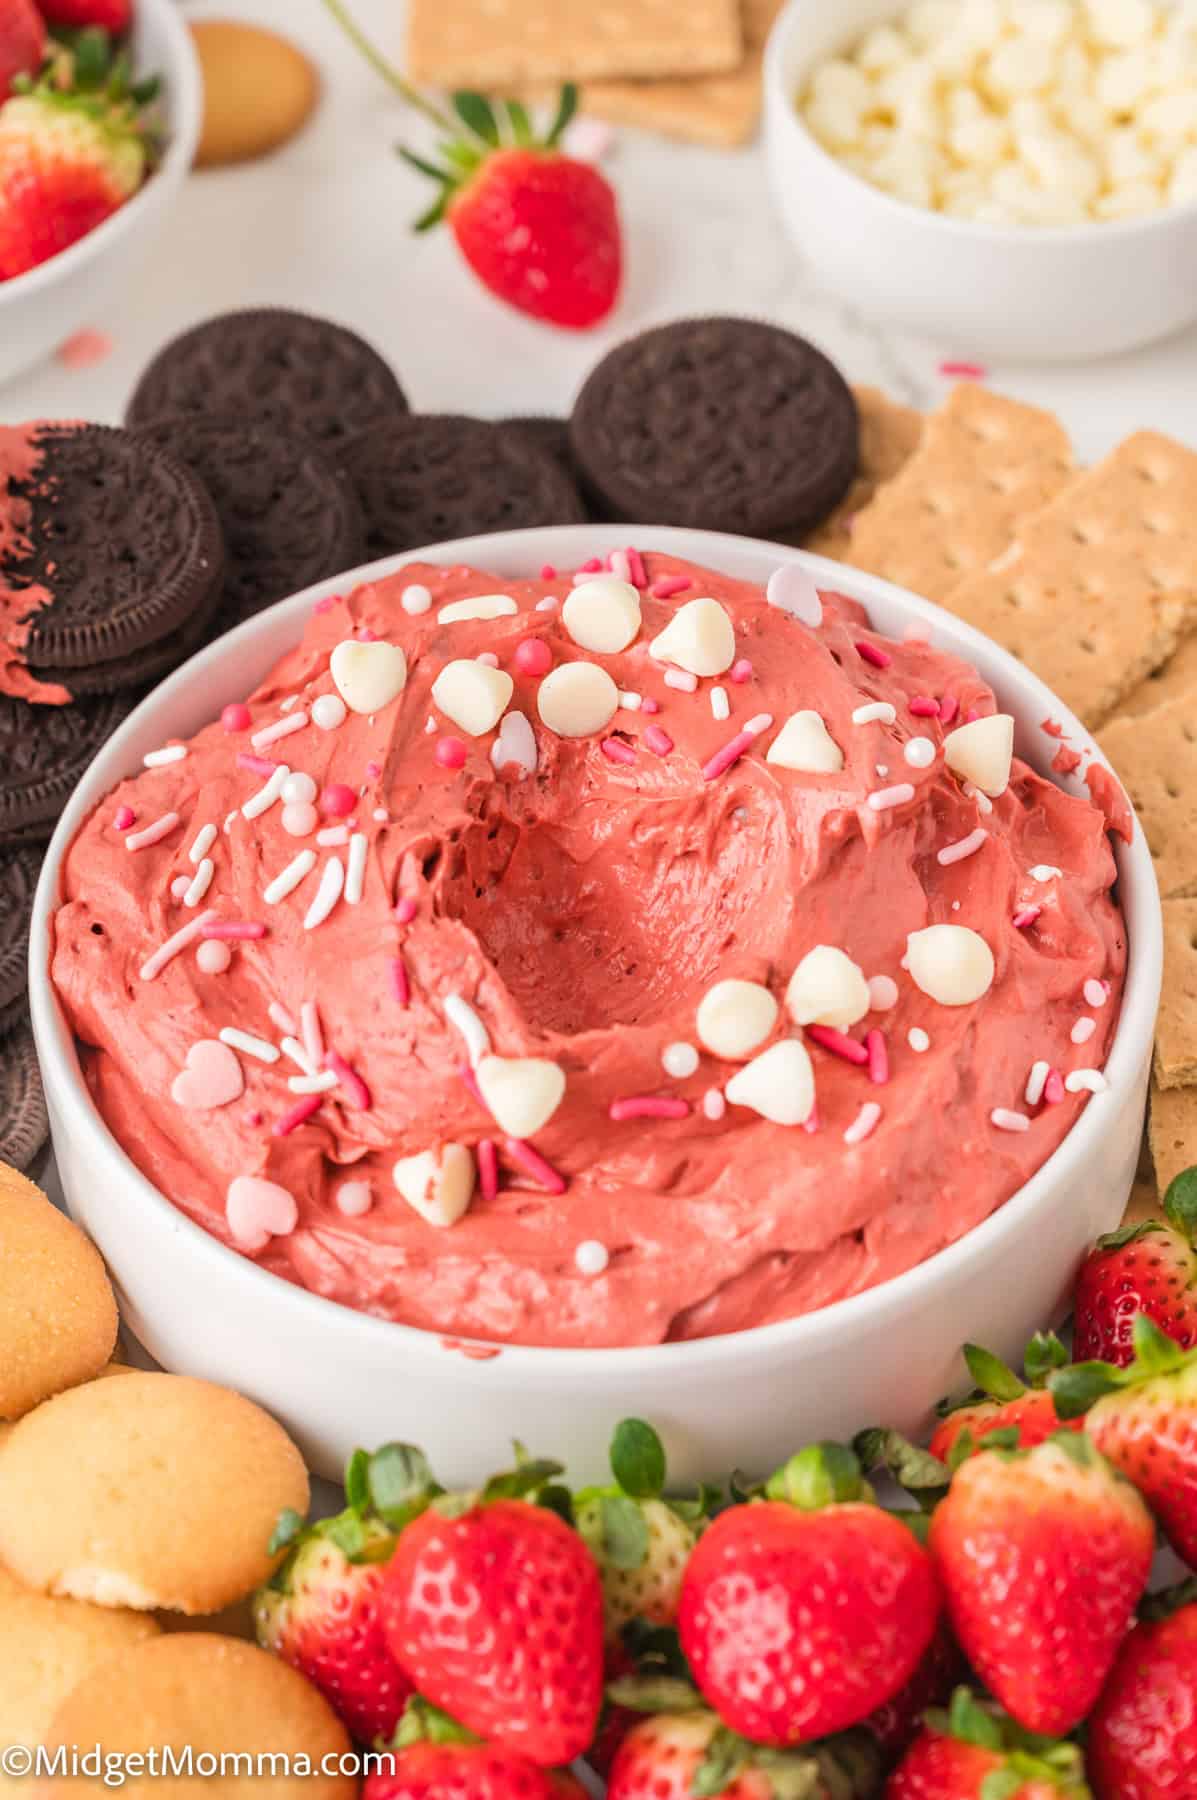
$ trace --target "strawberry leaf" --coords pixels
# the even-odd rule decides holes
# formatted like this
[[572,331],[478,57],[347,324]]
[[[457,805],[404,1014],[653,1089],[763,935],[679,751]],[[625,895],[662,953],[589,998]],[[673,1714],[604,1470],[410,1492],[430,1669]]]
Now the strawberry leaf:
[[713,1800],[726,1791],[751,1755],[751,1748],[745,1740],[722,1725],[712,1737],[702,1762],[692,1777],[690,1792],[697,1800]]
[[524,1498],[537,1495],[556,1476],[562,1474],[562,1465],[558,1462],[546,1459],[521,1459],[516,1468],[493,1477],[487,1482],[482,1495],[484,1502],[507,1498]]
[[346,1467],[344,1485],[348,1507],[360,1515],[366,1511],[370,1502],[369,1468],[370,1460],[368,1452],[359,1448],[353,1453]]
[[970,1343],[963,1347],[964,1360],[976,1385],[988,1397],[1003,1403],[1020,1399],[1027,1391],[1025,1385],[1002,1360],[982,1347]]
[[303,1530],[304,1521],[301,1515],[292,1508],[281,1510],[268,1544],[268,1553],[272,1556],[291,1545]]
[[526,148],[532,146],[535,141],[532,125],[527,109],[518,100],[506,100],[505,107],[512,135],[515,142],[519,147]]
[[1010,1767],[991,1771],[984,1776],[980,1790],[980,1800],[1014,1800],[1014,1796],[1020,1794],[1024,1787],[1023,1777],[1018,1771]]
[[1067,1366],[1069,1360],[1067,1348],[1053,1332],[1037,1332],[1027,1346],[1024,1357],[1024,1368],[1027,1381],[1032,1388],[1041,1389],[1046,1385],[1047,1377],[1053,1369]]
[[1057,1416],[1063,1421],[1081,1417],[1100,1399],[1126,1385],[1123,1372],[1101,1361],[1090,1361],[1054,1371],[1048,1377],[1047,1386],[1054,1398]]
[[1170,1223],[1191,1243],[1197,1235],[1197,1167],[1191,1167],[1179,1173],[1171,1182],[1164,1196],[1164,1210]]
[[579,91],[577,85],[569,82],[562,89],[556,113],[545,140],[545,147],[549,149],[556,148],[561,138],[577,112],[579,97]]
[[468,91],[458,91],[451,96],[451,103],[454,111],[463,124],[477,137],[493,148],[498,148],[501,140],[498,123],[494,110],[489,102],[483,95]]
[[643,1420],[628,1418],[617,1424],[610,1446],[610,1462],[616,1481],[625,1494],[638,1499],[657,1498],[661,1493],[666,1479],[666,1460],[664,1448],[656,1431]]
[[852,1450],[832,1441],[807,1446],[798,1452],[766,1482],[764,1492],[769,1499],[786,1502],[804,1511],[815,1511],[834,1504],[857,1501],[866,1497],[860,1462]]
[[394,1531],[399,1532],[442,1491],[434,1479],[431,1468],[422,1450],[415,1446],[402,1443],[384,1445],[369,1458],[367,1474],[369,1501],[377,1515]]
[[946,1723],[946,1733],[959,1741],[993,1751],[1000,1751],[1003,1746],[1003,1736],[1000,1722],[978,1702],[968,1686],[960,1686],[953,1691]]
[[907,1491],[918,1497],[922,1505],[929,1499],[932,1506],[945,1493],[950,1482],[950,1471],[947,1464],[915,1445],[895,1431],[875,1428],[859,1433],[852,1447],[866,1473],[882,1467]]
[[598,1502],[604,1557],[615,1568],[627,1571],[641,1568],[647,1559],[650,1547],[650,1532],[642,1511],[635,1501],[623,1494],[615,1496],[604,1496]]

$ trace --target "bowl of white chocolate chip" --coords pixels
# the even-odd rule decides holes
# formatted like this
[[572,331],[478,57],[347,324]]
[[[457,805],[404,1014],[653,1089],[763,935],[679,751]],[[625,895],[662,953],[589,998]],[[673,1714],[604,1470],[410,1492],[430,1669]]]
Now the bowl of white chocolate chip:
[[766,58],[766,149],[775,199],[790,236],[824,280],[863,310],[971,355],[1043,360],[1089,357],[1122,351],[1174,332],[1197,318],[1197,7],[1178,0],[889,0],[793,0],[778,20]]

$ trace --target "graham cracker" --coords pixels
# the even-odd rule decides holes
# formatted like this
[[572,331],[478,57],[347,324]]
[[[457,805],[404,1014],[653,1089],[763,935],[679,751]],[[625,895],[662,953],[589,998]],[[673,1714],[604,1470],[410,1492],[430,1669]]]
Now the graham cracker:
[[1033,669],[1089,726],[1099,725],[1115,713],[1122,698],[1171,655],[1197,615],[1197,453],[1158,433],[1142,432],[1127,438],[1101,463],[1077,477],[1044,508],[1018,522],[1013,544],[991,567],[960,582],[945,596],[944,605],[996,640]]
[[734,71],[743,61],[744,43],[738,0],[409,0],[407,29],[407,71],[414,80],[439,86],[500,89],[527,83],[619,77],[650,77]]
[[1158,1192],[1162,1196],[1177,1174],[1197,1164],[1197,1088],[1161,1089],[1153,1084],[1149,1118],[1149,1136]]
[[1145,715],[1113,719],[1099,735],[1099,743],[1112,762],[1140,818],[1154,862],[1161,894],[1165,900],[1197,894],[1197,725],[1190,702],[1178,698]]
[[1155,1081],[1163,1089],[1197,1084],[1197,900],[1171,899],[1163,903],[1165,951],[1163,990],[1156,1028],[1154,1067]]
[[941,603],[966,575],[985,569],[1007,549],[1022,518],[1046,505],[1072,478],[1074,467],[1069,438],[1055,416],[968,382],[956,386],[944,406],[926,418],[918,448],[894,478],[885,483],[854,520],[850,562]]
[[924,427],[924,416],[915,409],[892,400],[875,387],[856,387],[854,391],[860,419],[860,459],[858,476],[848,494],[823,523],[802,539],[803,548],[839,561],[852,562],[854,554],[853,528],[857,516],[871,501],[882,484],[893,480],[918,450]]
[[1121,700],[1116,716],[1139,716],[1173,699],[1181,697],[1197,700],[1197,632],[1191,632],[1181,642],[1170,658]]

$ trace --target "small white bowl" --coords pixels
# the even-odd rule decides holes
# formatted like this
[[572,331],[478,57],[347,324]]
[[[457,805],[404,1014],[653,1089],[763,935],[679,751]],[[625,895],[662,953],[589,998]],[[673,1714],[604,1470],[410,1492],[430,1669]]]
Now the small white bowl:
[[0,285],[0,384],[40,361],[77,331],[92,322],[121,290],[131,285],[151,247],[160,223],[175,201],[194,159],[202,118],[202,83],[197,56],[176,0],[137,0],[133,50],[138,74],[159,74],[162,79],[162,109],[169,140],[162,160],[141,191],[96,230],[48,262]]
[[[1120,1018],[1106,1065],[1109,1090],[1092,1097],[1064,1142],[1026,1186],[959,1242],[891,1282],[813,1314],[736,1335],[630,1349],[506,1348],[477,1360],[436,1334],[367,1317],[274,1278],[194,1225],[137,1171],[101,1120],[81,1076],[76,1048],[49,979],[50,931],[64,852],[88,813],[153,747],[199,730],[228,699],[245,695],[298,640],[316,599],[422,558],[519,577],[549,561],[564,569],[628,543],[629,527],[585,526],[497,534],[433,547],[325,582],[257,617],[194,658],[142,703],[97,757],[61,817],[36,895],[31,941],[31,1008],[63,1187],[71,1212],[100,1245],[133,1333],[166,1368],[234,1386],[264,1404],[291,1428],[316,1471],[335,1477],[352,1448],[399,1437],[425,1445],[443,1479],[470,1483],[504,1463],[517,1436],[539,1453],[561,1456],[581,1481],[602,1477],[611,1428],[624,1415],[645,1415],[662,1430],[678,1480],[724,1474],[737,1464],[760,1472],[806,1440],[843,1437],[874,1420],[914,1433],[961,1374],[958,1347],[971,1338],[1015,1359],[1032,1332],[1058,1318],[1085,1247],[1121,1219],[1139,1153],[1162,962],[1161,914],[1151,856],[1141,831],[1116,853],[1131,955]],[[863,601],[879,631],[898,637],[916,619],[931,627],[934,643],[974,664],[1016,720],[1019,754],[1045,773],[1051,744],[1039,727],[1048,716],[1062,721],[1071,742],[1102,760],[1083,728],[1028,670],[962,622],[875,577],[775,545],[706,532],[635,528],[639,542],[762,584],[782,561],[802,560],[820,582]],[[1074,775],[1060,784],[1083,793]]]
[[791,0],[772,30],[765,61],[765,144],[770,183],[785,229],[816,274],[863,313],[934,338],[938,344],[967,356],[1043,361],[1089,358],[1130,349],[1174,332],[1197,318],[1197,202],[1179,205],[1140,219],[1089,223],[1067,228],[997,227],[955,218],[901,202],[856,176],[818,143],[798,114],[797,100],[816,64],[854,42],[865,29],[904,10],[896,0]]

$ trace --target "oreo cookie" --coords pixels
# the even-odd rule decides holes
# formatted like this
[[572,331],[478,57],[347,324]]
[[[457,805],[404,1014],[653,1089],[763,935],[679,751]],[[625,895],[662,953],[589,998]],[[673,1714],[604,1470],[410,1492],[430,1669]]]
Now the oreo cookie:
[[68,707],[36,706],[0,693],[0,846],[47,842],[64,804],[94,756],[132,709],[133,699],[119,694],[79,701]]
[[22,1019],[0,1042],[0,1160],[25,1173],[31,1169],[49,1140],[49,1125],[45,1098],[31,1029],[26,1018]]
[[746,319],[714,318],[673,323],[631,339],[607,355],[584,384],[570,421],[571,448],[585,490],[605,516],[635,523],[704,527],[747,535],[800,534],[820,522],[845,494],[855,476],[859,457],[859,423],[854,395],[834,365],[807,341],[783,329]]
[[322,451],[268,422],[213,414],[176,415],[137,429],[135,436],[171,453],[192,470],[212,498],[221,526],[226,555],[223,594],[210,637],[230,629],[273,603],[362,562],[365,552],[365,530],[358,501],[345,474]]
[[40,849],[18,848],[0,852],[0,1037],[23,1016],[27,986],[27,968],[30,924],[34,894],[42,860]]
[[228,313],[208,320],[169,343],[143,373],[127,409],[127,424],[142,425],[161,418],[207,413],[269,421],[318,444],[335,444],[381,418],[405,415],[410,409],[390,366],[356,333],[326,320],[286,309],[256,309]]
[[213,615],[220,596],[224,559],[219,523],[208,495],[190,471],[164,452],[122,430],[90,425],[41,427],[34,438],[39,460],[32,476],[11,486],[28,505],[27,550],[4,570],[7,583],[18,591],[26,584],[46,589],[52,599],[30,614],[24,656],[33,675],[77,693],[110,693],[153,678],[186,654]]
[[512,417],[501,422],[505,429],[518,430],[549,454],[576,486],[576,476],[570,444],[568,420],[545,416]]
[[519,429],[459,416],[437,415],[395,420],[364,433],[341,447],[341,459],[360,501],[366,524],[368,555],[373,558],[402,553],[426,544],[493,531],[585,522],[587,514],[575,484],[550,455]]

